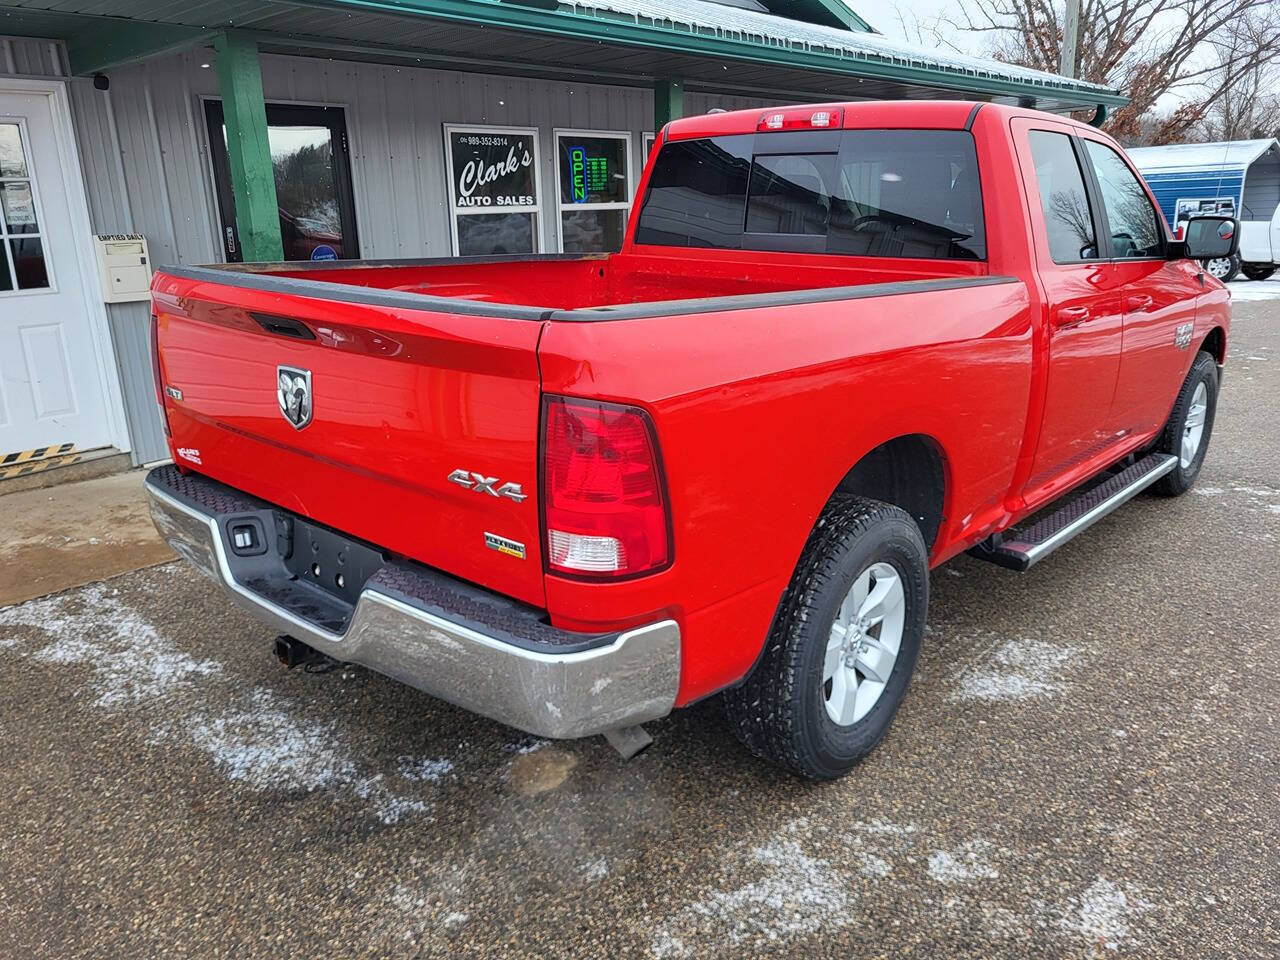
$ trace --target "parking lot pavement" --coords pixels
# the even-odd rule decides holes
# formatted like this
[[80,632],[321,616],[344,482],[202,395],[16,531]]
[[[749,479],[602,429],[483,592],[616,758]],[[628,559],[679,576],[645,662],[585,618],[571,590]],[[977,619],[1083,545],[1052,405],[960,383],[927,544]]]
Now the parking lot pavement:
[[949,956],[978,957],[1274,957],[1280,954],[1280,479],[1280,301],[1240,305],[1209,463],[1195,491],[1173,502],[1143,496],[1025,576],[961,558],[935,571],[931,628],[907,704],[883,746],[844,781],[823,786],[800,782],[744,755],[714,699],[652,725],[656,746],[625,764],[600,739],[551,745],[481,720],[368,672],[285,673],[273,661],[268,630],[230,610],[213,588],[182,565],[165,565],[0,611],[0,955],[30,957],[433,955],[539,957]]

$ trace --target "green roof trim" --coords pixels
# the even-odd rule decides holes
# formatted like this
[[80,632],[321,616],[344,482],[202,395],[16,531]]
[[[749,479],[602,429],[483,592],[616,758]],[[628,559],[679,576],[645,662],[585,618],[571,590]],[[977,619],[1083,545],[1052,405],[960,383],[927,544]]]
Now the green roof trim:
[[[1106,87],[1002,63],[920,49],[873,34],[828,28],[693,0],[597,0],[561,0],[557,9],[544,9],[506,0],[306,0],[307,4],[337,9],[399,14],[417,14],[427,18],[583,40],[769,64],[811,71],[904,83],[982,97],[1033,97],[1059,101],[1066,107],[1128,104],[1128,97]],[[714,18],[701,19],[710,7],[716,9]]]

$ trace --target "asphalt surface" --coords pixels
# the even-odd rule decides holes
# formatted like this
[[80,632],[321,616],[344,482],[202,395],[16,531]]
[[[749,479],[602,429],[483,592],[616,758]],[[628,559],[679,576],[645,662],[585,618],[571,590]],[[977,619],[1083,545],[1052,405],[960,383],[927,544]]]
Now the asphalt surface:
[[601,739],[547,745],[366,672],[286,673],[272,660],[269,631],[228,608],[211,585],[174,563],[0,610],[0,954],[15,957],[353,956],[670,957],[1277,957],[1280,944],[1280,300],[1239,305],[1216,432],[1198,488],[1175,502],[1143,496],[1024,576],[962,557],[935,572],[930,632],[908,700],[885,744],[847,779],[827,786],[798,782],[743,754],[714,699],[652,725],[656,746],[622,764]]

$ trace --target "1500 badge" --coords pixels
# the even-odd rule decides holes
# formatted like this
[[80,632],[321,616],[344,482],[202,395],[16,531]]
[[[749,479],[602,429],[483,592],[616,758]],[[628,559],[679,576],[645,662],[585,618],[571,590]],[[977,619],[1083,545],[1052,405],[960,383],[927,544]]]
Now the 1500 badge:
[[513,482],[499,483],[499,478],[487,477],[480,473],[459,468],[451,472],[448,477],[449,482],[454,483],[477,492],[482,492],[494,497],[505,497],[517,502],[521,502],[526,499],[527,495],[523,493],[521,485]]
[[1187,349],[1191,343],[1193,338],[1194,323],[1189,321],[1177,326],[1175,330],[1175,346],[1179,349]]

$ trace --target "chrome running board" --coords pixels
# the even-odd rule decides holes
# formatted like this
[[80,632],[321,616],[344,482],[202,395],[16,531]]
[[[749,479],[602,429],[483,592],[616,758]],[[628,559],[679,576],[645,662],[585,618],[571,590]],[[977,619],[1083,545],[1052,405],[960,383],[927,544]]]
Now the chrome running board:
[[1179,459],[1173,455],[1152,454],[1113,474],[1070,500],[1056,510],[1024,528],[1012,530],[992,538],[969,551],[969,555],[1018,571],[1026,570],[1115,510],[1174,469]]

